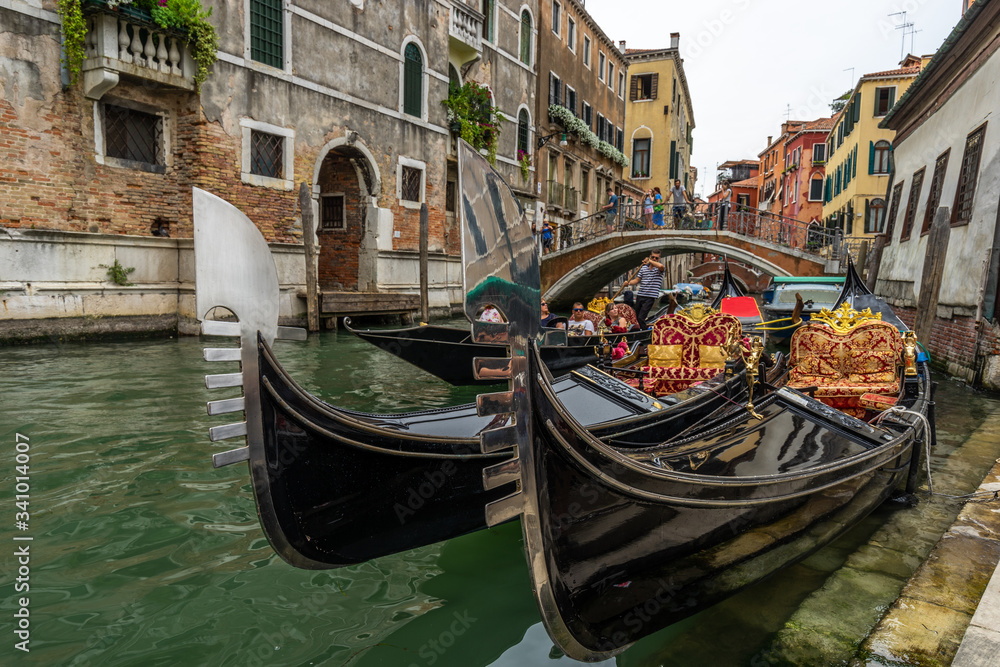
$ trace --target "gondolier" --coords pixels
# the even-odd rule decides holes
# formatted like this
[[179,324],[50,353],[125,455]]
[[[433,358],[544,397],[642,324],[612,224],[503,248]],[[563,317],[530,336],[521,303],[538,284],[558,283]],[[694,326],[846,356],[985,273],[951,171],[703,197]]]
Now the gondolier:
[[660,260],[661,254],[659,250],[653,250],[648,258],[643,259],[642,265],[635,278],[627,283],[631,285],[638,284],[636,303],[636,315],[638,324],[641,329],[647,329],[646,317],[649,313],[662,288],[665,266]]

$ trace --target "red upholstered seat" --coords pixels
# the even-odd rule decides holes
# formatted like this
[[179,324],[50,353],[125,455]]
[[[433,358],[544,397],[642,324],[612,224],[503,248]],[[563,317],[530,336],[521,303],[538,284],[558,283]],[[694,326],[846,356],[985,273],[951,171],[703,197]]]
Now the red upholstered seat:
[[857,325],[845,333],[840,333],[824,323],[810,323],[799,328],[792,336],[790,347],[790,370],[788,386],[795,388],[817,387],[815,397],[830,406],[859,417],[865,416],[866,410],[880,411],[894,404],[900,390],[901,378],[902,339],[898,330],[890,324],[879,320],[868,320]]
[[716,313],[698,321],[678,313],[661,317],[654,325],[648,350],[650,364],[642,369],[650,374],[644,380],[644,390],[651,394],[661,396],[682,391],[699,382],[710,379],[725,369],[725,354],[721,347],[726,341],[731,331],[741,334],[741,325],[738,319],[730,315]]
[[635,311],[632,307],[626,304],[617,304],[616,306],[618,314],[626,320],[630,326],[638,323]]
[[603,321],[603,317],[599,314],[593,312],[589,310],[584,310],[583,317],[591,322],[594,326],[595,331],[597,331],[601,322]]

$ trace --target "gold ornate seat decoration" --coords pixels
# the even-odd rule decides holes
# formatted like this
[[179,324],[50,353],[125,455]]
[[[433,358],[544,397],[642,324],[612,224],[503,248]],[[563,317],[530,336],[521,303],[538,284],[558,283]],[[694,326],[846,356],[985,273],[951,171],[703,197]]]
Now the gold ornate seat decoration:
[[738,319],[730,315],[717,312],[700,305],[692,313],[676,313],[661,317],[654,325],[650,344],[648,348],[649,365],[642,368],[648,373],[643,388],[650,394],[658,396],[676,393],[723,372],[728,355],[725,346],[728,339],[740,337],[741,325]]
[[881,320],[882,314],[877,312],[873,314],[869,307],[862,311],[857,311],[846,301],[833,311],[825,308],[811,317],[811,322],[825,323],[838,333],[847,333],[859,324],[868,321]]
[[678,311],[676,314],[686,317],[696,323],[699,323],[711,316],[719,314],[719,311],[704,303],[694,303]]
[[596,297],[587,304],[587,310],[596,314],[603,315],[607,304],[611,303],[611,299],[604,297]]
[[900,389],[903,358],[903,338],[894,326],[881,320],[881,313],[874,314],[868,309],[858,312],[845,303],[835,311],[823,310],[793,334],[790,345],[790,370],[788,386],[799,389],[815,387],[815,397],[830,406],[857,417],[865,417],[867,411],[878,411],[895,403]]

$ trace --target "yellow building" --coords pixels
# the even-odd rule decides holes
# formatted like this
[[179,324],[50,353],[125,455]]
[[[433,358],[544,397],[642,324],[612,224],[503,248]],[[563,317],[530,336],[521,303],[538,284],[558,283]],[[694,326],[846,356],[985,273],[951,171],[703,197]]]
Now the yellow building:
[[869,237],[884,230],[887,205],[885,200],[890,174],[893,131],[879,128],[879,124],[894,104],[904,93],[922,69],[922,59],[909,54],[898,69],[864,75],[859,80],[844,108],[834,120],[833,128],[827,137],[827,157],[823,212],[825,227],[841,229],[846,236],[860,238]]
[[679,51],[679,33],[671,33],[671,47],[659,49],[627,49],[625,55],[628,65],[628,94],[625,117],[625,147],[630,163],[626,176],[637,189],[644,190],[659,186],[666,202],[673,179],[679,179],[690,193],[694,185],[690,180],[691,133],[695,126],[692,104],[682,60]]

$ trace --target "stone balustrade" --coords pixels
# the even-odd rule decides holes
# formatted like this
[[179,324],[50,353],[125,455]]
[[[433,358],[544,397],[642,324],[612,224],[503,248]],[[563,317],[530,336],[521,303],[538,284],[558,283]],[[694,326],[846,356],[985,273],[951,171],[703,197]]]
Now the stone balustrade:
[[122,75],[167,87],[194,90],[194,76],[196,69],[187,42],[181,34],[138,21],[117,12],[108,11],[87,15],[87,31],[85,41],[85,58],[82,68],[85,95],[92,99],[100,99],[106,91],[117,85]]
[[449,29],[449,34],[454,51],[466,62],[479,57],[482,52],[483,15],[460,0],[452,0],[452,7],[450,12]]

